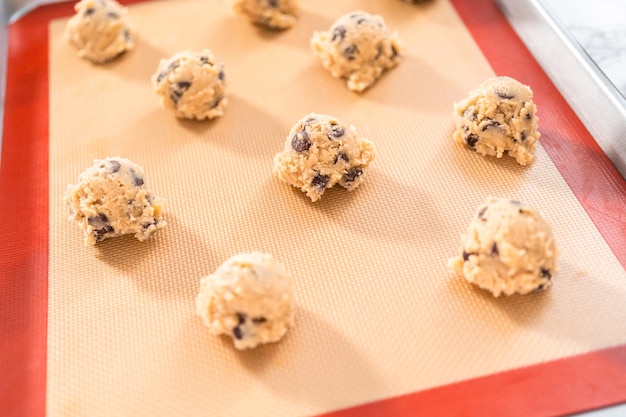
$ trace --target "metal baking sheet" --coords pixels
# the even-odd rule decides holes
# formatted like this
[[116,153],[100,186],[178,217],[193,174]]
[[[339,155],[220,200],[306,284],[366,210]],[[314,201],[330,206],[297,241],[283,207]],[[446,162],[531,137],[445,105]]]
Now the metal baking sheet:
[[583,122],[600,146],[624,177],[626,176],[626,99],[596,63],[563,25],[555,14],[543,0],[497,0],[500,6],[513,27]]

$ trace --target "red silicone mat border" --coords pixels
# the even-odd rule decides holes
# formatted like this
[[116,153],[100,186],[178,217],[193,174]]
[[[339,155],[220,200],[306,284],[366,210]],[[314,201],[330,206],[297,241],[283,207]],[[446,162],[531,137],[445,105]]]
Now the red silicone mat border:
[[[66,2],[37,8],[10,25],[6,87],[6,100],[0,180],[0,336],[0,415],[10,417],[24,416],[43,417],[46,412],[46,351],[47,323],[49,126],[48,95],[48,24],[50,20],[73,14],[73,3]],[[325,417],[410,416],[418,414],[442,416],[496,415],[501,416],[562,415],[626,401],[626,345],[616,347],[491,375],[328,413]],[[626,182],[604,154],[512,29],[496,5],[490,0],[450,0],[496,74],[513,76],[532,87],[546,125],[559,126],[559,132],[543,132],[542,143],[565,179],[621,263],[626,269],[626,223],[624,211],[626,204]],[[142,0],[125,0],[124,5]]]

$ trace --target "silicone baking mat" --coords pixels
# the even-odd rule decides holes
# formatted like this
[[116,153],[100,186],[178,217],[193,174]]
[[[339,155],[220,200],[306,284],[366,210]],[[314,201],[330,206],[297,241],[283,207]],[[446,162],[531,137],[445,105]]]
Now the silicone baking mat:
[[[129,14],[138,37],[136,50],[103,67],[80,60],[61,37],[72,6],[64,3],[36,10],[11,26],[6,123],[2,167],[2,221],[5,228],[2,299],[15,313],[3,317],[2,366],[12,378],[5,395],[27,392],[28,404],[7,403],[32,415],[66,416],[331,415],[554,415],[626,401],[626,262],[624,209],[626,185],[522,45],[493,3],[437,0],[418,6],[395,1],[303,1],[298,26],[282,33],[267,32],[232,14],[223,2],[191,0],[132,3]],[[550,292],[495,299],[448,274],[445,261],[459,250],[460,238],[476,208],[489,195],[517,198],[539,208],[553,226],[561,252],[559,273]],[[270,252],[294,274],[298,306],[295,326],[281,342],[245,352],[235,351],[228,339],[210,336],[193,310],[198,281],[234,253],[255,250]],[[123,155],[143,166],[150,189],[165,200],[168,226],[144,243],[123,237],[85,248],[79,229],[67,221],[61,198],[66,186],[97,157]],[[271,177],[272,160],[294,121],[311,111],[335,115],[375,142],[377,156],[363,185],[353,193],[334,188],[314,205],[301,193]],[[533,87],[543,134],[534,164],[524,169],[509,159],[486,159],[452,143],[452,103],[493,74],[510,75]],[[357,95],[323,71],[307,44],[314,30],[326,30],[338,15],[357,9],[380,14],[405,42],[404,61],[363,94]],[[181,50],[208,48],[225,64],[230,102],[223,117],[210,122],[180,121],[161,109],[148,81],[159,60]]]

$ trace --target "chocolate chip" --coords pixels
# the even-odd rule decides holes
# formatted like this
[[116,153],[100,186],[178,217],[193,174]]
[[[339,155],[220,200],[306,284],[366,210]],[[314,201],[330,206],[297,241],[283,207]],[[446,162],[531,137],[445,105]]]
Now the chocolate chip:
[[339,160],[343,160],[347,163],[351,162],[349,157],[345,152],[341,151],[335,156],[333,163],[337,163]]
[[261,316],[259,317],[252,318],[252,321],[253,323],[258,325],[259,324],[265,323],[267,320],[265,317]]
[[346,34],[346,30],[344,26],[340,25],[335,27],[332,31],[332,41],[340,41],[344,39]]
[[311,185],[319,190],[323,190],[326,188],[328,181],[329,183],[330,177],[327,175],[317,174],[313,179],[311,183]]
[[511,99],[515,98],[515,95],[513,94],[500,91],[495,91],[496,95],[503,99]]
[[528,120],[530,120],[532,117],[531,113],[526,113],[525,118]]
[[158,223],[156,219],[154,221],[150,222],[145,222],[141,224],[141,226],[144,231],[148,229],[152,226],[155,225],[155,227]]
[[474,148],[479,139],[479,137],[475,134],[472,133],[465,135],[465,141],[469,147]]
[[360,167],[353,167],[346,172],[343,177],[345,182],[352,182],[354,181],[363,174],[363,169]]
[[134,186],[139,187],[144,185],[144,181],[142,177],[138,176],[133,168],[132,169],[131,167],[130,172],[133,182]]
[[100,213],[96,216],[95,216],[88,218],[88,224],[94,228],[97,229],[102,229],[109,226],[109,222],[108,218],[104,213]]
[[364,18],[361,18],[357,20],[356,24],[358,25],[362,24],[368,20]]
[[84,15],[85,16],[90,16],[94,14],[95,14],[96,10],[93,8],[89,8],[85,10]]
[[119,162],[115,160],[107,160],[107,162],[110,166],[110,172],[112,173],[116,173],[120,170],[121,166],[120,162]]
[[278,0],[268,0],[268,5],[272,8],[277,8],[278,6]]
[[119,19],[119,17],[120,17],[118,13],[111,11],[107,13],[107,17],[111,19]]
[[225,79],[225,73],[223,68],[221,68],[218,74],[218,79],[223,82]]
[[486,131],[489,128],[498,128],[501,126],[500,123],[499,123],[495,121],[489,121],[489,122],[485,124],[482,128],[482,131]]
[[390,58],[392,59],[398,56],[399,54],[399,52],[396,46],[391,44],[392,54]]
[[475,253],[469,253],[465,251],[462,252],[462,257],[463,261],[468,261],[470,256],[475,255],[477,254]]
[[499,254],[499,252],[498,247],[496,242],[494,242],[491,249],[491,255],[495,255],[498,256]]
[[213,109],[219,106],[224,97],[223,96],[219,96],[215,98],[213,102],[212,101],[209,108],[212,109]]
[[245,323],[246,319],[246,314],[244,313],[238,312],[236,313],[238,321],[238,325]]
[[340,125],[332,125],[331,127],[331,131],[329,132],[327,136],[332,140],[332,138],[338,138],[342,137],[345,133],[345,132],[344,128]]
[[535,291],[539,292],[544,290],[545,289],[545,285],[543,284],[539,285],[535,290]]
[[540,267],[540,273],[541,277],[548,279],[548,280],[552,278],[551,271],[548,269],[542,267],[541,269]]
[[464,111],[463,115],[467,120],[472,121],[476,120],[476,113],[474,112],[472,106]]
[[525,141],[527,137],[525,132],[521,132],[520,137],[522,141]]
[[185,91],[191,86],[191,82],[185,81],[181,81],[176,83],[177,89],[184,92]]
[[170,97],[176,105],[184,93],[188,90],[191,85],[191,82],[185,81],[179,81],[171,86],[171,93]]
[[179,67],[179,63],[177,60],[170,63],[167,68],[160,72],[157,78],[157,82],[161,82],[168,74],[172,72]]
[[112,226],[108,226],[102,229],[97,229],[93,231],[93,234],[97,242],[104,240],[106,234],[113,232],[114,230]]
[[311,145],[311,141],[307,132],[302,129],[293,136],[291,144],[293,149],[297,152],[303,152],[309,149]]
[[107,233],[113,232],[114,228],[110,225],[107,216],[103,213],[101,213],[96,216],[88,218],[88,224],[93,227],[94,230],[92,232],[97,242],[102,241]]
[[343,50],[342,54],[343,54],[345,58],[349,61],[351,61],[355,59],[354,55],[358,53],[358,49],[356,45],[355,44],[351,44]]
[[232,333],[233,331],[233,335],[237,340],[241,340],[243,337],[243,332],[240,327],[236,326],[238,327],[233,328]]
[[486,220],[485,214],[488,208],[488,206],[484,206],[479,210],[478,214],[478,218],[483,221]]

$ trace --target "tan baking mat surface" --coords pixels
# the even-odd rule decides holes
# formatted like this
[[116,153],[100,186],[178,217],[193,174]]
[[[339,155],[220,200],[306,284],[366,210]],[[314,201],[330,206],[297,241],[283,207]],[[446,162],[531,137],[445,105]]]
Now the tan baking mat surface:
[[[405,61],[362,95],[350,92],[341,81],[330,78],[309,51],[308,42],[313,31],[327,29],[340,14],[364,7],[364,2],[327,0],[303,1],[299,25],[283,33],[268,33],[231,14],[222,1],[178,0],[131,5],[129,15],[139,36],[136,50],[110,65],[94,66],[78,58],[61,36],[66,19],[51,23],[50,68],[50,226],[48,416],[278,416],[315,414],[526,365],[624,343],[626,275],[541,146],[531,168],[518,167],[511,158],[486,159],[452,143],[452,104],[493,73],[449,3],[438,0],[420,8],[392,0],[366,1],[367,11],[383,15],[391,28],[398,30],[406,45]],[[540,209],[554,229],[562,255],[554,287],[547,293],[496,299],[447,274],[446,261],[459,250],[460,238],[476,208],[489,195],[518,198]],[[228,338],[210,336],[193,310],[198,281],[234,253],[254,250],[269,251],[293,273],[298,304],[297,325],[282,342],[245,352],[236,351]],[[124,237],[86,248],[79,228],[67,221],[62,199],[65,187],[96,159],[119,154],[144,166],[149,187],[165,201],[168,226],[144,243]],[[293,122],[309,112],[327,113],[357,126],[360,133],[374,141],[378,153],[364,184],[352,194],[336,186],[314,205],[303,194],[271,177],[272,160]],[[224,117],[210,122],[179,121],[161,108],[148,80],[160,59],[181,50],[210,48],[226,66],[230,101]]]

